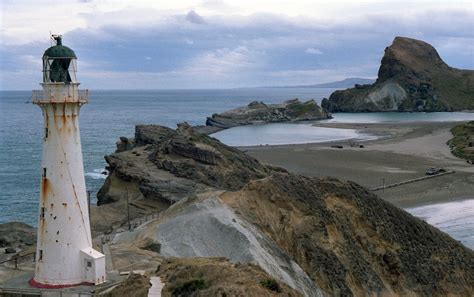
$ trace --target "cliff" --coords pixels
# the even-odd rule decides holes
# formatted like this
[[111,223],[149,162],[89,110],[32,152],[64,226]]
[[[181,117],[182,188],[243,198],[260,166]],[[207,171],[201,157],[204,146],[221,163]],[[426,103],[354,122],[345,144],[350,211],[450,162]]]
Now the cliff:
[[126,201],[130,202],[129,210],[132,218],[167,208],[171,204],[206,190],[210,187],[221,189],[238,189],[251,180],[267,176],[274,168],[263,165],[253,158],[234,148],[224,145],[214,138],[198,133],[187,124],[180,124],[176,130],[161,126],[151,125],[142,125],[136,126],[135,139],[121,137],[115,153],[105,157],[109,174],[104,184],[97,194],[98,205],[103,207],[93,208],[94,228],[95,232],[105,232],[119,226],[125,222],[127,210]]
[[378,73],[378,78],[374,84],[362,85],[357,85],[353,88],[333,92],[329,98],[323,100],[322,107],[331,112],[365,112],[388,111],[451,111],[474,110],[474,70],[462,70],[450,67],[442,60],[434,47],[427,43],[419,40],[403,37],[396,37],[391,45],[386,48]]
[[[389,295],[434,296],[472,296],[474,292],[474,252],[435,228],[381,199],[357,184],[329,178],[312,178],[288,173],[280,169],[264,165],[240,151],[226,146],[213,138],[196,132],[186,124],[182,124],[175,130],[158,126],[137,126],[134,140],[121,140],[118,147],[124,150],[107,157],[111,173],[101,191],[99,210],[123,202],[126,195],[149,205],[158,200],[176,199],[171,206],[165,202],[159,219],[115,238],[111,249],[121,255],[122,251],[138,250],[152,242],[160,247],[155,256],[169,258],[224,257],[235,263],[255,263],[270,277],[306,296],[338,295],[342,296]],[[181,267],[167,267],[162,272],[167,277]],[[202,270],[199,275],[212,280],[214,271]],[[171,181],[171,192],[167,185],[167,180]],[[185,185],[187,189],[177,190]]]
[[206,126],[216,127],[221,129],[225,129],[237,126],[248,125],[258,123],[291,122],[327,119],[331,117],[331,115],[317,104],[314,100],[309,100],[305,102],[302,102],[297,99],[293,99],[279,104],[267,104],[255,101],[250,103],[248,106],[238,108],[218,114],[214,114],[206,119]]

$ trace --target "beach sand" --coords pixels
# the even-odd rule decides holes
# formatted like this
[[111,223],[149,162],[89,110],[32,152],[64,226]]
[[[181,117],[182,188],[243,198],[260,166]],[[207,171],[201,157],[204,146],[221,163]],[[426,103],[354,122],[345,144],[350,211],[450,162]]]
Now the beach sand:
[[[270,146],[242,147],[240,148],[264,163],[283,167],[292,172],[313,176],[331,176],[341,179],[354,181],[368,188],[373,188],[402,181],[425,176],[425,172],[431,167],[438,167],[455,171],[455,173],[432,178],[387,189],[375,191],[378,196],[400,207],[404,208],[443,202],[448,202],[474,198],[474,166],[452,155],[446,143],[452,136],[449,129],[459,123],[447,122],[439,123],[427,122],[417,123],[380,123],[360,124],[338,123],[319,123],[314,126],[357,129],[362,132],[380,135],[381,139],[357,143],[363,144],[365,148],[351,147],[351,141],[343,141],[328,143]],[[333,145],[342,145],[343,149],[330,147]]]

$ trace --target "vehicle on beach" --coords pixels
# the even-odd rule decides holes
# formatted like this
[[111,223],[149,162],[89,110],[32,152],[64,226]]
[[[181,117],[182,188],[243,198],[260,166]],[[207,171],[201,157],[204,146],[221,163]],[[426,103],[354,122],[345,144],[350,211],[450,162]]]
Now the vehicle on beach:
[[426,171],[425,174],[428,175],[434,175],[442,173],[444,173],[447,171],[443,168],[440,168],[432,167]]

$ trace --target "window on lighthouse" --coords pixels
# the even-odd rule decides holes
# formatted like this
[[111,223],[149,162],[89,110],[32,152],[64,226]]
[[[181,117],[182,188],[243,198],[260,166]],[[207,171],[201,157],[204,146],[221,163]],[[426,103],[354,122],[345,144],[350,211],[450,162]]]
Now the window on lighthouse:
[[[62,82],[66,83],[75,82],[75,65],[71,58],[50,58],[45,61],[45,82]],[[72,78],[71,73],[74,73]],[[74,81],[73,79],[74,76]]]

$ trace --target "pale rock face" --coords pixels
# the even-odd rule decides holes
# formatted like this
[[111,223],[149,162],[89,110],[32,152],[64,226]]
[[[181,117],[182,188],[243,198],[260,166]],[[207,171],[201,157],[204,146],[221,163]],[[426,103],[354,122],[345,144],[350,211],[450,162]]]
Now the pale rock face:
[[[279,248],[277,244],[266,236],[254,226],[242,219],[229,207],[220,201],[218,195],[219,191],[211,194],[205,194],[209,197],[192,203],[180,202],[174,205],[160,221],[149,224],[139,232],[136,241],[142,237],[151,238],[161,244],[161,255],[168,257],[225,257],[234,262],[254,263],[260,266],[264,271],[293,288],[300,291],[306,296],[324,296],[322,292],[297,263],[292,260],[286,253]],[[131,239],[122,238],[118,241],[126,241]]]
[[397,83],[393,82],[389,82],[384,84],[382,88],[375,90],[367,95],[369,100],[379,106],[383,106],[387,109],[397,111],[399,105],[407,96],[405,90]]

